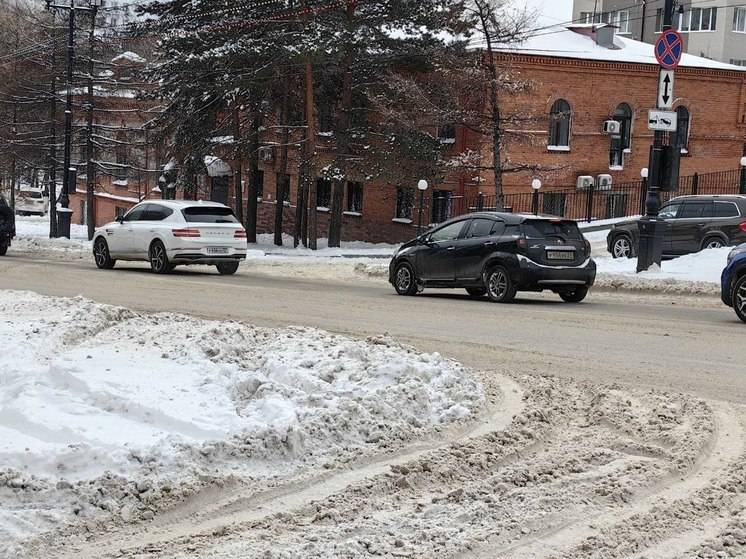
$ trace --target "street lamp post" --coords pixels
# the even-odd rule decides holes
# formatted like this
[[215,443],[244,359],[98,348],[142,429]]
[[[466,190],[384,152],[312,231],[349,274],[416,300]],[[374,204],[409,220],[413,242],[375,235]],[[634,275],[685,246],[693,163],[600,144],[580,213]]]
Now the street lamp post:
[[418,235],[420,235],[422,230],[422,225],[424,202],[424,194],[427,190],[429,186],[428,182],[424,179],[419,181],[417,187],[420,193],[419,211],[418,226]]
[[538,215],[539,211],[539,192],[542,186],[541,180],[537,178],[532,180],[531,186],[533,193],[532,207],[534,215]]
[[649,169],[646,167],[641,169],[640,173],[641,179],[640,207],[640,214],[645,216],[646,195],[647,197],[648,183]]

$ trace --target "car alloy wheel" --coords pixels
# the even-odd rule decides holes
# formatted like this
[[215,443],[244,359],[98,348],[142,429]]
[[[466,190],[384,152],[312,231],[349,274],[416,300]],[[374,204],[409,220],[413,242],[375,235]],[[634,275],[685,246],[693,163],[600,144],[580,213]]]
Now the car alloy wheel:
[[704,248],[707,249],[717,249],[722,248],[726,245],[724,243],[721,239],[717,238],[715,239],[710,239],[705,242],[705,244]]
[[487,294],[492,302],[505,303],[511,302],[515,298],[516,290],[506,268],[502,266],[497,266],[488,273],[486,283]]
[[399,295],[415,295],[418,291],[418,287],[413,270],[408,263],[401,263],[396,268],[394,276],[394,285],[395,289]]
[[94,246],[94,259],[96,264],[99,269],[109,269],[113,268],[115,262],[111,259],[107,242],[103,239],[99,237]]
[[612,248],[614,258],[630,258],[632,255],[632,246],[631,242],[628,237],[624,236],[620,236],[615,239]]
[[746,322],[746,276],[742,276],[737,282],[734,287],[732,300],[734,309],[738,317],[744,322]]
[[173,268],[169,263],[165,248],[161,242],[157,241],[152,244],[150,251],[150,258],[151,268],[155,273],[162,274],[170,272]]

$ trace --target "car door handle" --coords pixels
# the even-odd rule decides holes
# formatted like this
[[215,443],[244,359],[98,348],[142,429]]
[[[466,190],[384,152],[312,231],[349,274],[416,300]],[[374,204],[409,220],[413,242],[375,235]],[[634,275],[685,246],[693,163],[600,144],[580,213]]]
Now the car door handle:
[[451,246],[446,249],[448,251],[454,251],[455,249],[455,247],[453,246]]
[[489,242],[485,242],[484,245],[486,247],[493,247],[497,245],[497,243],[493,241],[487,241]]

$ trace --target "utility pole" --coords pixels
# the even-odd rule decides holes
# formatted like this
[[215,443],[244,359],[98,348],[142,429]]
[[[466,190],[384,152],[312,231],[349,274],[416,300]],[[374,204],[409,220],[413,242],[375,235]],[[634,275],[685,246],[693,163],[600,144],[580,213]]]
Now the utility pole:
[[234,183],[235,196],[236,216],[240,223],[244,222],[243,213],[242,162],[242,152],[240,140],[240,107],[237,103],[234,112],[234,140],[236,164]]
[[89,241],[92,240],[95,230],[95,186],[96,182],[94,156],[93,127],[93,116],[94,100],[93,89],[94,55],[95,27],[97,12],[97,6],[93,4],[90,11],[91,21],[89,36],[88,86],[87,97],[88,97],[86,106],[87,114],[86,152],[87,158],[86,179],[87,183],[86,188],[86,220],[88,237]]
[[[661,180],[661,166],[663,162],[661,157],[667,136],[666,132],[655,130],[653,147],[650,152],[648,185],[647,196],[645,204],[646,214],[638,223],[640,232],[639,251],[637,267],[637,272],[647,271],[654,263],[660,266],[662,260],[663,239],[665,223],[658,219],[661,204],[660,200]],[[662,31],[664,33],[672,28],[674,7],[674,0],[665,0]],[[656,88],[656,107],[660,108],[658,97],[658,88]],[[665,71],[662,67],[659,76]]]
[[74,46],[75,20],[75,9],[74,0],[70,0],[69,15],[69,22],[67,52],[66,93],[66,97],[64,139],[63,188],[62,186],[61,204],[63,208],[69,208],[69,196],[71,187],[75,189],[75,185],[70,185],[71,144],[72,142],[72,123],[73,113],[72,109],[73,93]]
[[56,170],[57,166],[56,157],[56,98],[57,94],[56,87],[56,43],[55,12],[52,12],[52,34],[51,63],[50,98],[50,134],[51,138],[49,146],[49,182],[48,191],[49,199],[50,229],[49,235],[51,239],[58,237],[56,208],[57,200],[56,177]]
[[645,32],[646,20],[647,4],[647,0],[642,0],[641,11],[642,9],[641,22],[641,32],[640,41],[645,43]]
[[[318,234],[317,217],[317,185],[315,173],[316,130],[315,123],[314,104],[314,88],[312,63],[310,55],[307,55],[305,65],[305,92],[307,128],[308,132],[306,140],[307,144],[308,162],[308,198],[307,202],[308,212],[308,241],[309,247],[313,250],[317,250],[317,238]],[[309,23],[311,18],[311,11],[305,2]]]

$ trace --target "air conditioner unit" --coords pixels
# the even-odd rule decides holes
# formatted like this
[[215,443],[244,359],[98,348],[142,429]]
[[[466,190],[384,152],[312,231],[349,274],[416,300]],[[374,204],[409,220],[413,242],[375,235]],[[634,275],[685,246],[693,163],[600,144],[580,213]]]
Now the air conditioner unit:
[[603,123],[603,133],[610,135],[617,135],[621,134],[621,123],[615,120],[608,120]]
[[594,180],[593,176],[579,176],[577,180],[577,190],[585,190],[591,188],[594,184]]
[[270,146],[260,147],[258,154],[261,161],[265,162],[269,162],[273,161],[274,157],[274,148]]
[[611,190],[613,182],[612,176],[607,174],[598,175],[596,184],[598,190]]

